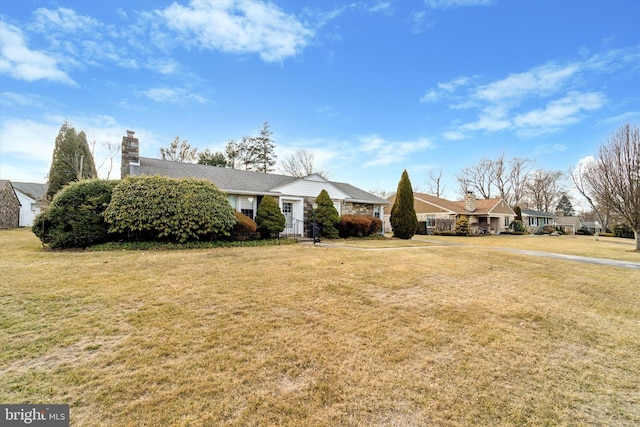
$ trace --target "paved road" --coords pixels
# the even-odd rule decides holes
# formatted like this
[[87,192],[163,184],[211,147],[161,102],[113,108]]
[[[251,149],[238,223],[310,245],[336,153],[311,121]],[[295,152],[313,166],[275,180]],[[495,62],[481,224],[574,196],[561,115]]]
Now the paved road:
[[[490,247],[493,249],[509,252],[542,257],[567,260],[592,264],[640,270],[640,262],[635,262],[625,261],[570,255],[533,251],[499,247]],[[474,246],[462,243],[456,243],[426,240],[421,240],[427,243],[432,243],[429,245],[421,246],[417,245],[389,248],[366,248],[344,245],[337,243],[327,243],[323,242],[317,245],[326,247],[329,246],[339,247],[357,250],[368,250],[372,251],[389,250],[399,250],[429,248],[434,248],[434,244],[438,246]]]

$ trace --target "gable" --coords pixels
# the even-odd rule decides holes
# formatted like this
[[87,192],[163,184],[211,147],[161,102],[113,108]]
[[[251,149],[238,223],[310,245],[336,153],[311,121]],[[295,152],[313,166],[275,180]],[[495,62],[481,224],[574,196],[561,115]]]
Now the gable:
[[273,190],[281,193],[284,195],[291,195],[316,198],[324,188],[332,199],[337,200],[344,200],[350,198],[348,194],[342,191],[330,182],[322,178],[318,175],[311,175],[307,177],[300,178],[295,181],[273,188]]

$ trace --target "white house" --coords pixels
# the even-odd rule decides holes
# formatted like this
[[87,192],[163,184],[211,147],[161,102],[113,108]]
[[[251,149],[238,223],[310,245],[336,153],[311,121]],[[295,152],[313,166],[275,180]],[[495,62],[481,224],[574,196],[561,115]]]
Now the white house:
[[11,182],[21,204],[19,222],[19,227],[28,227],[32,226],[36,215],[42,211],[46,205],[45,198],[48,184],[31,183],[23,182]]
[[123,136],[121,176],[156,175],[174,178],[195,178],[206,179],[225,192],[232,207],[238,211],[254,219],[259,205],[264,196],[269,195],[276,199],[286,219],[286,225],[283,234],[298,236],[311,235],[312,204],[323,189],[329,194],[339,214],[368,215],[383,219],[383,209],[389,202],[370,193],[346,183],[330,181],[317,174],[313,174],[305,177],[298,177],[242,170],[213,166],[156,159],[139,156],[139,142],[132,131],[127,131],[127,136]]

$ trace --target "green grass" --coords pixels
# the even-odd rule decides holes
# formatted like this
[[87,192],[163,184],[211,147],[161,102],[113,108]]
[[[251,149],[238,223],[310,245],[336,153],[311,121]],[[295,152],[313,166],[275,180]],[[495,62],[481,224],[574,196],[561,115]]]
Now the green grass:
[[217,425],[352,426],[429,425],[452,426],[499,425],[635,425],[640,423],[640,271],[507,253],[490,247],[488,239],[468,239],[474,246],[436,245],[406,247],[405,241],[362,242],[376,250],[301,245],[175,250],[45,252],[35,237],[26,230],[0,231],[0,402],[69,403],[72,426],[206,426]]

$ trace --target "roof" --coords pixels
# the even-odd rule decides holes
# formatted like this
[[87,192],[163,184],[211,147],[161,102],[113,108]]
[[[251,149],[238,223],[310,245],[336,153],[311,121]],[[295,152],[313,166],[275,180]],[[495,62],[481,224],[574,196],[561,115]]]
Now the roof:
[[[274,189],[302,179],[298,177],[242,170],[214,166],[139,157],[139,166],[132,165],[132,175],[157,175],[175,178],[194,178],[207,179],[223,191],[233,194],[248,194],[280,196],[282,193]],[[388,204],[386,200],[346,183],[328,181],[350,197],[348,201],[357,203]]]
[[21,182],[12,182],[14,189],[17,190],[31,198],[38,201],[44,200],[48,188],[48,184]]
[[414,193],[414,198],[437,206],[449,211],[455,212],[457,214],[461,214],[486,215],[490,214],[492,210],[504,200],[500,198],[482,199],[475,200],[476,210],[470,212],[465,209],[465,201],[452,201],[445,199],[422,193]]
[[9,188],[12,192],[13,193],[16,200],[18,200],[19,205],[21,205],[19,201],[19,199],[15,192],[15,190],[13,187],[12,183],[8,180],[0,180],[0,192],[4,191],[5,188]]
[[556,219],[556,225],[558,225],[562,226],[567,225],[580,226],[581,224],[579,217],[575,216],[558,216]]
[[521,211],[522,215],[530,217],[538,217],[553,218],[557,218],[557,215],[545,212],[538,211],[531,209],[521,209]]

